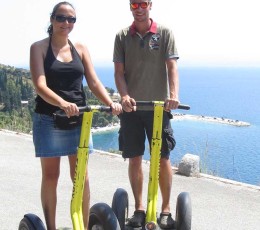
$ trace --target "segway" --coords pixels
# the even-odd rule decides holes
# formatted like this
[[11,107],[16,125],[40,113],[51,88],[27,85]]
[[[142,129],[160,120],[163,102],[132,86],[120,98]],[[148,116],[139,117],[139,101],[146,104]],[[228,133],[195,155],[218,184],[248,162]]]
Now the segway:
[[[159,176],[160,152],[162,140],[161,138],[162,132],[162,122],[163,118],[164,102],[156,101],[149,102],[145,101],[136,102],[137,106],[154,106],[153,134],[151,142],[151,156],[150,165],[149,180],[148,189],[147,206],[146,215],[145,226],[138,228],[134,228],[128,225],[127,221],[128,219],[129,204],[127,192],[122,188],[118,188],[114,194],[112,202],[112,208],[117,218],[120,225],[121,230],[138,230],[145,229],[149,230],[160,229],[157,223],[158,219],[157,214],[157,204],[158,194]],[[188,192],[182,192],[177,197],[175,222],[176,224],[176,230],[191,230],[191,200]],[[191,108],[186,105],[179,105],[178,109],[183,109],[188,110]]]
[[[79,108],[81,115],[83,112],[83,118],[82,122],[80,140],[77,155],[77,160],[73,184],[73,189],[71,201],[71,208],[70,212],[74,230],[84,230],[84,227],[82,211],[82,205],[84,186],[85,177],[89,154],[89,146],[88,146],[90,134],[91,133],[92,121],[94,112],[102,111],[111,112],[111,108],[106,106],[90,105],[92,106],[85,106]],[[93,206],[90,211],[90,216],[89,229],[118,230],[120,229],[118,221],[112,209],[107,204],[103,203],[98,204]],[[37,215],[30,213],[24,215],[23,219],[20,222],[18,230],[46,230],[46,229],[42,221]],[[55,116],[67,116],[63,111],[58,111]]]

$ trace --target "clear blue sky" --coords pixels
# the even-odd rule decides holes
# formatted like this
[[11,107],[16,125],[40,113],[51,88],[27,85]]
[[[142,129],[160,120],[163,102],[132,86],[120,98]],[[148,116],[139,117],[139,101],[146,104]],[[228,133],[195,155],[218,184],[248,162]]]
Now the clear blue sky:
[[[221,65],[238,66],[256,66],[260,67],[260,35],[259,25],[260,21],[259,6],[259,0],[153,0],[153,6],[150,14],[153,19],[159,23],[165,24],[173,30],[176,39],[178,51],[180,56],[179,65],[184,66],[217,66]],[[1,28],[0,57],[0,63],[15,66],[28,66],[30,45],[35,41],[40,40],[47,36],[46,30],[49,24],[49,17],[53,6],[60,1],[52,0],[9,0],[1,2],[0,14],[2,19]],[[75,6],[78,20],[70,36],[71,41],[82,41],[87,45],[91,54],[94,65],[112,65],[113,46],[115,34],[118,30],[131,24],[133,19],[129,7],[129,0],[97,1],[72,0],[71,3]]]

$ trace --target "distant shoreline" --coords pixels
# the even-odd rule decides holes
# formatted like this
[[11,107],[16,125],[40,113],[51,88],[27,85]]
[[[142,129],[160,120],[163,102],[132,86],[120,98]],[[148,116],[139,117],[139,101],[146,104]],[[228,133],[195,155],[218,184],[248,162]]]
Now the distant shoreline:
[[185,120],[185,119],[189,120],[204,121],[209,122],[213,122],[222,124],[226,124],[236,126],[240,126],[238,127],[245,126],[250,126],[250,123],[242,121],[227,118],[221,117],[223,118],[217,117],[207,116],[201,115],[197,115],[183,114],[175,113],[177,114],[173,114],[173,119],[176,120]]
[[120,125],[119,123],[114,123],[116,124],[111,124],[107,126],[103,127],[99,127],[91,128],[91,132],[93,133],[102,132],[110,131],[112,130],[119,129]]
[[[231,125],[241,127],[246,127],[252,125],[248,122],[246,122],[232,119],[216,117],[207,116],[199,115],[182,114],[178,113],[174,113],[173,115],[173,119],[174,121],[189,120],[199,121],[208,122],[212,122],[216,123],[223,124]],[[120,124],[118,123],[114,123],[116,124],[111,124],[107,126],[103,127],[95,127],[91,128],[91,132],[94,133],[105,132],[115,130],[120,128]],[[0,131],[4,131],[6,132],[9,130],[4,129],[0,129]],[[14,131],[10,131],[13,132],[19,133],[21,132]],[[28,135],[32,135],[31,131]]]
[[[232,125],[234,126],[243,127],[250,126],[250,123],[242,121],[232,119],[216,117],[200,115],[194,115],[186,114],[174,113],[173,115],[173,119],[174,121],[185,120],[190,120],[208,122],[212,122],[222,124]],[[119,123],[111,125],[104,127],[100,127],[92,128],[91,131],[93,133],[110,131],[112,130],[119,129],[120,125]]]

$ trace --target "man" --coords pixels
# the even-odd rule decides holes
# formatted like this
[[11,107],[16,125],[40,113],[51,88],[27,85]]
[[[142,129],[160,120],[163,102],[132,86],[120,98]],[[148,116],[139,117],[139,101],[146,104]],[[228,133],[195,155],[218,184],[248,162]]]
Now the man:
[[170,122],[170,110],[178,108],[179,103],[179,84],[177,66],[177,62],[178,56],[174,38],[172,32],[167,28],[154,22],[149,16],[152,5],[152,1],[138,0],[130,0],[130,7],[134,20],[131,26],[121,30],[116,36],[114,47],[114,54],[113,58],[115,70],[115,80],[118,91],[120,93],[122,106],[125,112],[120,115],[119,147],[122,152],[124,158],[129,158],[129,178],[135,200],[135,210],[134,215],[130,218],[129,223],[132,227],[139,227],[144,225],[145,219],[145,210],[142,199],[143,183],[142,158],[144,152],[146,135],[150,143],[152,135],[153,119],[153,111],[149,108],[143,107],[141,111],[136,110],[136,101],[165,101],[165,109],[163,119],[162,145],[161,152],[159,184],[162,197],[162,203],[159,224],[160,228],[174,228],[174,223],[170,211],[170,198],[172,183],[172,167],[169,159],[170,151],[175,147],[175,142]]

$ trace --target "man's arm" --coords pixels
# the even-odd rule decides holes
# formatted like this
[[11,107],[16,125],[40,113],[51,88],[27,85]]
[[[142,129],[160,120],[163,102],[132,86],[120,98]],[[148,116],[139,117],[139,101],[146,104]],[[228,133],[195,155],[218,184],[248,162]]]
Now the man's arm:
[[175,59],[168,59],[166,62],[167,67],[168,71],[169,92],[169,97],[166,101],[166,105],[165,109],[169,111],[173,109],[177,109],[177,108],[179,104],[179,80],[177,64],[177,60]]
[[134,107],[136,104],[134,99],[129,96],[126,82],[124,74],[124,65],[123,63],[115,62],[114,65],[114,76],[117,89],[121,97],[121,101],[123,109],[127,112],[132,112],[130,111],[135,110],[135,107]]

